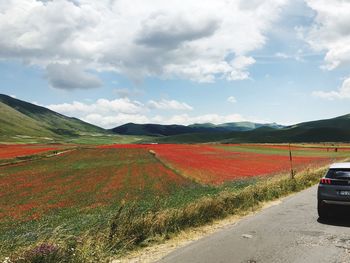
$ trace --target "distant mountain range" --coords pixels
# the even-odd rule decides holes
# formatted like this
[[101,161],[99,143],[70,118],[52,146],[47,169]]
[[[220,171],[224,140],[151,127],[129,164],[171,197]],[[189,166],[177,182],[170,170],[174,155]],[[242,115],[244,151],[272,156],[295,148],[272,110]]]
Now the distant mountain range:
[[223,143],[237,143],[244,142],[267,143],[299,142],[350,142],[350,113],[339,117],[328,119],[301,123],[294,125],[276,129],[277,128],[263,126],[249,131],[238,131],[214,133],[207,132],[201,133],[183,134],[156,138],[154,141],[160,143],[206,143],[210,142]]
[[0,136],[2,141],[6,141],[6,138],[17,136],[49,137],[54,139],[75,137],[86,134],[101,134],[110,135],[114,134],[125,135],[137,135],[150,136],[142,142],[175,143],[205,143],[209,142],[226,143],[255,142],[350,142],[350,114],[330,119],[306,122],[297,124],[290,126],[284,126],[273,123],[265,124],[249,122],[238,122],[215,125],[210,123],[187,125],[189,126],[179,125],[141,124],[130,123],[108,130],[104,129],[77,119],[65,116],[43,107],[7,96],[0,94]]
[[182,134],[199,133],[217,133],[237,131],[247,131],[262,127],[269,127],[277,129],[283,128],[284,126],[273,123],[269,124],[265,124],[249,122],[235,122],[231,123],[228,123],[217,125],[210,123],[198,124],[194,124],[186,126],[182,125],[172,125],[150,124],[139,124],[129,123],[119,126],[115,128],[111,129],[112,132],[125,135],[138,135],[161,136],[169,136]]

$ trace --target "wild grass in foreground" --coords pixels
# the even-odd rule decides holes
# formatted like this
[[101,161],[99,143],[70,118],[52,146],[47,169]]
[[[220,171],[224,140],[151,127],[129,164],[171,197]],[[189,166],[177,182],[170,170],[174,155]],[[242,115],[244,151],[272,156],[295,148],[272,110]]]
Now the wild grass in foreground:
[[317,183],[324,173],[326,168],[314,170],[307,170],[296,175],[294,180],[290,179],[288,175],[262,180],[245,187],[232,188],[228,186],[221,190],[179,205],[175,205],[165,208],[164,201],[159,200],[146,207],[139,203],[123,204],[114,210],[114,215],[108,219],[108,227],[97,227],[77,237],[73,235],[62,235],[58,229],[56,234],[39,239],[35,244],[23,251],[16,251],[6,262],[107,262],[114,258],[118,257],[131,250],[142,246],[146,246],[150,243],[166,239],[182,230],[192,227],[204,225],[216,219],[223,218],[228,215],[243,213],[258,208],[262,202],[269,201],[304,189]]

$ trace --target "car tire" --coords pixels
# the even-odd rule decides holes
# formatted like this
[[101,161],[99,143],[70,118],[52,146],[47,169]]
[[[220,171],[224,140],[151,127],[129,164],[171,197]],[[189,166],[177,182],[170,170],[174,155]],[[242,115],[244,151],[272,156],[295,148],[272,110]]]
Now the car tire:
[[329,218],[329,209],[330,209],[328,205],[321,200],[319,201],[318,202],[318,206],[317,206],[319,218],[321,219],[325,219]]

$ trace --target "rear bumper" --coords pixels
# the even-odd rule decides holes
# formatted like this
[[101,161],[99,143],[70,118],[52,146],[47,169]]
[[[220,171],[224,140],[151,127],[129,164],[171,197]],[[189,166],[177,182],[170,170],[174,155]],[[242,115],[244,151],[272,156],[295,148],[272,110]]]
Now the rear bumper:
[[350,206],[350,201],[340,201],[328,200],[324,200],[322,201],[326,204],[335,205],[339,205]]
[[321,201],[326,201],[330,203],[328,204],[337,204],[334,202],[339,202],[339,204],[344,205],[350,204],[350,196],[340,195],[339,191],[349,191],[350,193],[350,185],[344,185],[346,186],[340,185],[319,185],[318,190],[318,200]]

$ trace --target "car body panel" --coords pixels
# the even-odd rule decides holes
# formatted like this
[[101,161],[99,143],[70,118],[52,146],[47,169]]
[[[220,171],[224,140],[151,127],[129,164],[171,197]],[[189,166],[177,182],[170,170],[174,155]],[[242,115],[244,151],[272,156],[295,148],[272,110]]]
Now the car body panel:
[[320,183],[318,187],[318,192],[317,196],[318,198],[318,202],[322,202],[328,205],[350,205],[350,178],[345,178],[337,179],[336,175],[333,175],[336,177],[330,177],[329,174],[335,174],[337,173],[333,171],[338,171],[343,172],[342,169],[346,172],[350,172],[350,162],[345,163],[335,163],[331,165],[324,178],[330,179],[329,182],[331,183]]
[[334,163],[330,165],[329,169],[350,169],[350,162],[344,162],[340,163]]
[[350,202],[350,196],[346,195],[340,195],[340,191],[349,191],[350,193],[350,185],[334,185],[320,184],[318,188],[318,200],[325,200],[342,201],[346,201]]

